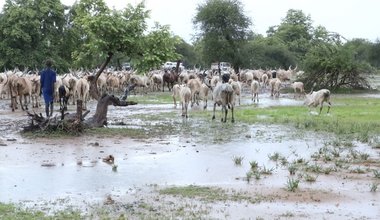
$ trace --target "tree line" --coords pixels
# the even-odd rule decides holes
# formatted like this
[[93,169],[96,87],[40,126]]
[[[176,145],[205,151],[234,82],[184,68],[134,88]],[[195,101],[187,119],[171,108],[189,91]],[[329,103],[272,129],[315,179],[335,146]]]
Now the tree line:
[[81,0],[70,6],[63,5],[59,0],[7,0],[0,15],[0,68],[40,69],[47,57],[52,58],[59,73],[67,72],[71,68],[93,69],[111,65],[120,69],[123,62],[131,62],[140,73],[161,67],[164,62],[170,60],[181,60],[187,68],[198,67],[209,68],[211,63],[224,61],[230,62],[236,71],[243,69],[269,69],[297,67],[305,72],[303,76],[305,83],[316,83],[320,86],[333,89],[342,87],[361,88],[368,86],[363,74],[376,72],[380,65],[380,41],[372,42],[365,39],[356,39],[348,40],[338,33],[332,32],[321,26],[313,26],[311,15],[306,15],[300,10],[289,9],[280,24],[268,28],[266,37],[251,31],[252,18],[244,14],[244,5],[238,0],[208,0],[198,5],[193,21],[196,33],[194,41],[190,44],[172,33],[169,27],[156,23],[155,27],[149,29],[146,22],[150,15],[143,2],[134,6],[129,4],[122,10],[110,9],[103,0]]

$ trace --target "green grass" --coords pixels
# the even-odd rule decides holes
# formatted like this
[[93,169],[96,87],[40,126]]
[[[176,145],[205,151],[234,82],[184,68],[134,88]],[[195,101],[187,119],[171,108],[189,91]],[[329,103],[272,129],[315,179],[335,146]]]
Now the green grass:
[[[172,96],[172,93],[167,91],[167,86],[165,89],[165,92],[149,92],[148,94],[140,95],[134,95],[128,96],[128,101],[134,101],[138,103],[139,104],[174,104]],[[177,100],[177,105],[179,104],[179,100]]]
[[244,157],[240,156],[233,156],[233,160],[235,165],[237,166],[241,166],[242,164],[242,160],[243,162]]
[[234,191],[232,192],[216,187],[199,186],[193,185],[188,186],[178,186],[170,187],[163,189],[159,190],[159,194],[163,195],[180,196],[185,198],[198,199],[204,201],[210,202],[221,201],[237,201],[239,202],[243,201],[247,201],[251,203],[257,203],[267,199],[270,200],[271,195],[265,198],[261,195],[257,194],[253,195],[248,195],[247,193]]
[[373,120],[380,117],[380,99],[372,98],[364,98],[337,98],[332,100],[333,105],[328,116],[326,113],[326,107],[320,115],[311,115],[305,106],[280,106],[265,108],[242,107],[236,111],[236,121],[243,121],[250,124],[256,123],[285,124],[293,126],[300,129],[306,129],[316,131],[330,132],[338,135],[353,136],[357,139],[364,142],[368,142],[373,135],[380,133],[380,120]]
[[291,192],[295,192],[298,187],[300,181],[298,179],[288,178],[286,185],[286,189]]
[[70,220],[83,219],[83,215],[82,217],[79,212],[74,211],[70,210],[58,212],[52,215],[47,215],[40,211],[37,211],[19,208],[12,204],[6,204],[0,203],[0,219],[5,220],[12,220],[16,219],[29,220],[53,220],[57,219],[66,220]]

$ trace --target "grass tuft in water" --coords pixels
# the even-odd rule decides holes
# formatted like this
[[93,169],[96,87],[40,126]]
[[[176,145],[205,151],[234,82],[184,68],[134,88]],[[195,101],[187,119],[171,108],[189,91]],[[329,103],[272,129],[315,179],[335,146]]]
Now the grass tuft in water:
[[286,185],[286,189],[291,192],[295,192],[296,190],[297,188],[298,190],[299,181],[298,179],[288,178]]
[[379,184],[380,183],[373,183],[371,184],[370,185],[370,192],[376,192],[378,188]]
[[380,170],[373,170],[374,177],[378,179],[380,179]]
[[242,164],[242,162],[244,158],[243,156],[233,156],[233,160],[235,165],[237,166],[241,166]]

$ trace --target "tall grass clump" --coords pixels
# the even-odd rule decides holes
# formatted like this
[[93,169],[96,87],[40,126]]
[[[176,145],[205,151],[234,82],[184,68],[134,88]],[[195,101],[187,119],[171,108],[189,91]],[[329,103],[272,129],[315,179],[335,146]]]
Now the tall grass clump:
[[298,179],[288,178],[286,185],[287,190],[291,192],[295,192],[296,189],[298,189],[299,181]]

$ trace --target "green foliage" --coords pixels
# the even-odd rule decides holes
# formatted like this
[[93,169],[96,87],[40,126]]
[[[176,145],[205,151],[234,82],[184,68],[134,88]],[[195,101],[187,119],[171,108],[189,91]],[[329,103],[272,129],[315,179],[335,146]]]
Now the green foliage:
[[13,219],[38,219],[42,220],[59,219],[71,219],[76,220],[83,219],[79,211],[66,210],[64,211],[54,213],[50,215],[49,216],[44,213],[40,211],[36,211],[25,209],[23,209],[12,204],[6,204],[0,203],[0,219],[10,220]]
[[336,44],[330,44],[325,42],[321,42],[311,48],[309,52],[306,55],[303,65],[306,73],[303,77],[307,87],[311,88],[311,84],[316,83],[321,88],[326,88],[335,89],[343,87],[350,88],[368,88],[369,86],[367,80],[363,77],[363,73],[367,73],[371,71],[368,63],[355,59],[355,51],[349,45],[343,46]]
[[58,72],[61,72],[60,66],[66,64],[65,60],[61,58],[61,50],[58,49],[62,46],[65,20],[64,13],[64,7],[59,0],[34,1],[18,0],[10,0],[5,3],[0,19],[0,49],[0,66],[6,68],[12,68],[17,67],[20,69],[30,68],[28,69],[40,68],[44,66],[43,61],[49,57],[55,60],[56,67],[58,67]]
[[369,56],[369,61],[371,64],[373,66],[379,69],[380,67],[380,58],[379,60],[380,54],[380,41],[379,39],[374,43],[372,44],[370,49]]
[[301,60],[307,52],[310,45],[310,41],[312,38],[312,34],[313,30],[311,18],[310,16],[307,16],[300,10],[289,9],[287,13],[286,17],[284,18],[279,26],[271,27],[267,32],[269,36],[276,37],[282,40],[291,52],[300,60]]
[[160,26],[157,22],[153,31],[152,31],[143,38],[141,43],[144,45],[142,49],[142,54],[138,56],[132,60],[137,70],[144,72],[148,71],[153,68],[154,69],[159,69],[163,62],[170,60],[178,60],[181,56],[175,52],[176,48],[175,47],[181,40],[177,37],[172,37],[168,26]]
[[237,166],[241,166],[242,164],[242,160],[243,162],[244,157],[240,156],[233,156],[233,160],[235,165]]
[[177,44],[176,49],[176,53],[180,54],[182,56],[183,64],[186,67],[184,68],[190,69],[194,67],[195,65],[199,66],[200,63],[199,63],[197,54],[194,46],[189,44],[182,39],[181,38],[179,44]]
[[141,72],[147,71],[152,68],[157,68],[164,62],[171,59],[175,59],[179,57],[175,52],[175,45],[179,42],[177,38],[171,36],[170,31],[168,27],[157,24],[151,32],[146,33],[147,29],[146,20],[149,16],[149,12],[145,8],[144,2],[139,3],[135,7],[129,4],[123,11],[114,10],[110,10],[106,5],[103,0],[81,0],[76,8],[76,16],[74,20],[74,26],[83,32],[81,38],[84,44],[73,52],[77,65],[82,66],[93,67],[101,62],[98,60],[105,60],[106,57],[118,56],[120,54],[131,59],[136,69]]
[[296,190],[297,188],[298,190],[299,181],[298,179],[288,178],[286,185],[286,189],[291,192],[295,192]]
[[295,66],[297,60],[293,53],[290,52],[286,45],[282,43],[282,41],[275,37],[269,37],[265,38],[260,36],[257,36],[250,40],[247,44],[242,50],[242,67],[250,69],[266,68],[268,67],[277,68],[281,67],[285,68],[290,65]]
[[194,19],[194,23],[200,31],[198,38],[203,42],[202,56],[209,65],[211,62],[224,61],[231,62],[236,69],[241,63],[241,56],[240,51],[243,47],[250,31],[248,29],[251,23],[250,19],[243,13],[243,6],[241,2],[237,0],[209,0],[202,4],[198,5],[197,9],[197,13]]

